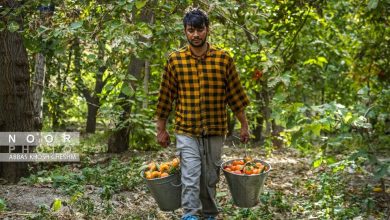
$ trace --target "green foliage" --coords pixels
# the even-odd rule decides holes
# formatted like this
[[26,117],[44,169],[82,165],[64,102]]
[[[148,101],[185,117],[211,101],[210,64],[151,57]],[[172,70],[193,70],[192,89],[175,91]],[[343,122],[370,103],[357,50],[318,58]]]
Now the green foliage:
[[[93,167],[89,166],[81,169],[76,172],[69,166],[58,167],[50,170],[41,170],[22,181],[28,184],[49,184],[53,187],[58,189],[70,196],[69,204],[75,206],[79,210],[88,216],[94,216],[96,209],[94,202],[87,193],[87,187],[92,185],[98,189],[99,195],[103,205],[105,214],[109,214],[113,212],[113,206],[111,201],[114,194],[124,190],[131,190],[142,182],[139,167],[141,166],[141,162],[139,158],[133,158],[125,164],[114,157],[107,165],[98,165]],[[31,219],[37,219],[42,217],[46,218],[51,216],[50,210],[41,208],[38,214]],[[51,208],[54,212],[59,210],[62,206],[62,201],[58,199],[55,199]]]
[[[287,212],[291,209],[291,207],[282,192],[278,191],[274,192],[269,192],[265,193],[260,196],[260,200],[262,204],[265,208],[267,207],[272,207],[276,208],[277,211],[282,213]],[[269,210],[270,212],[269,208],[267,208]]]
[[60,199],[56,198],[57,199],[54,199],[52,207],[52,210],[55,212],[61,209],[62,205],[62,201]]
[[361,150],[354,152],[349,156],[349,160],[356,162],[359,164],[363,165],[366,163],[373,167],[373,175],[376,180],[378,180],[387,176],[390,176],[390,161],[379,161],[377,157],[372,153],[371,153],[366,150]]
[[131,138],[130,139],[131,143],[130,144],[131,148],[139,150],[155,150],[160,149],[160,147],[156,142],[155,122],[150,120],[150,119],[149,115],[154,114],[154,111],[152,111],[148,110],[148,112],[146,116],[145,113],[135,114],[132,115],[129,120],[132,125],[131,133],[130,134]]
[[91,216],[93,215],[95,211],[95,207],[94,203],[91,198],[83,193],[79,192],[77,192],[72,195],[70,200],[70,204],[74,205],[79,208],[80,211],[86,214],[86,216]]
[[39,208],[38,212],[33,214],[33,215],[27,217],[27,219],[32,220],[39,220],[43,219],[52,220],[58,219],[51,213],[50,208],[45,205],[40,205]]
[[305,188],[311,191],[310,205],[306,207],[307,210],[311,210],[312,213],[316,213],[316,217],[323,219],[347,219],[359,216],[363,213],[367,216],[371,214],[373,199],[369,192],[373,190],[368,190],[362,186],[359,187],[360,193],[356,193],[348,190],[348,178],[345,177],[350,172],[361,172],[362,168],[359,164],[347,159],[328,165],[322,165],[322,170],[316,178],[307,181]]
[[87,167],[83,168],[78,172],[73,172],[70,170],[71,166],[58,167],[55,169],[38,171],[36,174],[31,175],[23,181],[29,184],[50,184],[55,188],[59,188],[70,196],[76,193],[85,191],[85,185],[90,184],[99,187],[103,187],[101,194],[101,198],[104,199],[109,200],[112,193],[127,189],[131,189],[141,182],[142,180],[139,174],[138,167],[140,166],[140,162],[138,158],[132,158],[128,163],[123,163],[114,158],[107,166],[102,166],[98,165],[95,167]]
[[80,138],[80,143],[79,145],[75,147],[75,151],[82,153],[89,154],[93,154],[102,153],[107,151],[107,145],[108,139],[111,134],[111,132],[98,132],[94,134],[85,135],[87,136]]
[[1,197],[0,200],[0,214],[1,212],[6,210],[6,204],[5,199],[4,201]]

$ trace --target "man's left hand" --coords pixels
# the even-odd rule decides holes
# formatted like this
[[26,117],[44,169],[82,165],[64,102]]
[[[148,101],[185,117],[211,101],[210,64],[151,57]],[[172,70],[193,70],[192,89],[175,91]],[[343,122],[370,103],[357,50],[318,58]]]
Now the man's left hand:
[[240,131],[240,138],[241,142],[246,143],[249,141],[250,135],[248,127],[242,127]]

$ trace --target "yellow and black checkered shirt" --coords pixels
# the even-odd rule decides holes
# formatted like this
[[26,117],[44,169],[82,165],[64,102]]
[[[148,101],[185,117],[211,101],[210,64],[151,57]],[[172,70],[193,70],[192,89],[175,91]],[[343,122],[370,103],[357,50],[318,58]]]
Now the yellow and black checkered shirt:
[[158,101],[156,114],[158,119],[167,119],[175,99],[175,131],[179,134],[185,134],[193,136],[208,135],[225,135],[227,131],[227,104],[231,108],[234,113],[242,111],[249,104],[249,100],[241,84],[232,58],[227,52],[215,48],[210,45],[206,55],[201,58],[194,56],[188,46],[170,54],[162,79]]

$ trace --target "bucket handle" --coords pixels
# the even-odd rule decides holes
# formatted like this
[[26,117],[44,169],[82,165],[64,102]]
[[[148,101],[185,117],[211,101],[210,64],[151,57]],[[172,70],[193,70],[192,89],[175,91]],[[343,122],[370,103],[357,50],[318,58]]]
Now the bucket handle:
[[177,185],[172,182],[170,184],[175,187],[179,187],[183,184],[181,182]]
[[[173,181],[170,183],[172,186],[177,187],[181,187],[182,185],[181,179],[179,178],[180,179],[180,183],[177,185],[173,183]],[[181,170],[179,170],[179,174],[181,177]]]

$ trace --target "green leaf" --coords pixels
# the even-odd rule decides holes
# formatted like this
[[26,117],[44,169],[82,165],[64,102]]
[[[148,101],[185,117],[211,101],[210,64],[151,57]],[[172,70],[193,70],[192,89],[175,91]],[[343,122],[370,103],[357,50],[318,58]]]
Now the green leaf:
[[332,164],[336,163],[337,160],[336,159],[334,156],[330,156],[326,158],[327,165],[328,164]]
[[370,0],[368,4],[368,9],[371,10],[377,8],[379,0]]
[[381,164],[379,168],[374,174],[374,178],[378,180],[379,179],[385,176],[386,176],[390,175],[390,165],[388,164]]
[[120,0],[118,3],[118,5],[122,6],[126,4],[126,0]]
[[344,164],[340,164],[340,165],[333,167],[332,170],[333,173],[338,173],[336,172],[343,171],[345,169],[345,165]]
[[62,206],[62,203],[60,199],[56,198],[55,197],[52,207],[52,209],[54,212],[60,210]]
[[125,7],[126,10],[128,11],[132,11],[133,7],[133,4],[127,4]]
[[6,208],[6,204],[4,200],[0,198],[0,212],[5,210]]
[[353,117],[351,112],[348,112],[343,119],[344,123],[349,123],[352,118]]
[[315,124],[311,126],[311,131],[312,131],[314,135],[319,136],[320,136],[321,128],[322,130],[322,125],[320,124]]
[[137,81],[137,77],[136,79],[132,74],[128,74],[130,75],[127,75],[127,79],[133,81]]
[[138,168],[138,172],[140,172],[147,169],[148,168],[148,164],[144,164],[146,165],[143,165]]
[[227,196],[229,194],[226,192],[217,192],[216,197],[219,198]]
[[135,3],[137,9],[141,9],[142,8],[146,5],[147,1],[148,0],[137,0]]
[[89,54],[88,53],[87,58],[91,60],[96,60],[97,58],[98,57],[94,54]]
[[15,31],[19,30],[19,24],[13,21],[11,21],[8,25],[8,27],[7,27],[10,32],[17,32]]
[[122,88],[122,93],[123,93],[127,96],[132,96],[134,93],[133,87],[132,89],[131,86],[127,85],[124,85]]
[[314,59],[310,59],[308,60],[307,60],[303,63],[304,65],[311,64],[316,64],[317,62],[318,61]]
[[306,65],[308,64],[313,65],[313,64],[317,65],[321,67],[323,67],[324,63],[328,63],[327,59],[324,57],[318,57],[315,59],[309,59],[307,60],[302,64]]
[[313,162],[313,168],[315,168],[319,167],[322,163],[323,162],[323,158],[321,157],[317,159]]
[[70,26],[72,30],[75,30],[80,28],[81,26],[82,28],[83,22],[84,21],[81,21],[77,22],[73,22]]
[[170,169],[168,173],[171,175],[176,173],[177,172],[177,168],[172,166],[171,168],[170,166]]
[[318,62],[321,63],[328,63],[327,59],[324,57],[317,57]]
[[6,27],[5,23],[1,21],[0,22],[0,31],[3,31]]
[[54,29],[52,32],[53,36],[56,37],[61,36],[63,33],[62,34],[61,30],[57,29]]
[[258,52],[259,48],[258,44],[251,44],[250,47],[251,52],[255,53]]
[[75,192],[77,193],[73,194],[70,200],[70,204],[72,204],[78,201],[83,195],[83,193],[79,192]]

